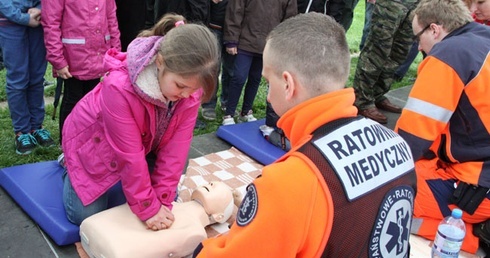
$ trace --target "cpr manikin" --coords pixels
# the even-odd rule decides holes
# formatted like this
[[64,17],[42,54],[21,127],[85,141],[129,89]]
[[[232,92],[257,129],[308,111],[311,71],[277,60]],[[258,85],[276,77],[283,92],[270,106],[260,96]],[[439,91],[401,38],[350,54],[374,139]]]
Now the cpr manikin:
[[234,205],[232,191],[227,185],[221,182],[212,182],[195,189],[191,196],[191,201],[173,204],[172,212],[176,218],[170,228],[157,231],[151,230],[131,212],[128,205],[124,204],[96,214],[84,220],[80,227],[81,242],[84,249],[90,257],[118,258],[177,257],[184,257],[190,255],[202,240],[208,237],[204,228],[209,224],[225,222],[232,214]]

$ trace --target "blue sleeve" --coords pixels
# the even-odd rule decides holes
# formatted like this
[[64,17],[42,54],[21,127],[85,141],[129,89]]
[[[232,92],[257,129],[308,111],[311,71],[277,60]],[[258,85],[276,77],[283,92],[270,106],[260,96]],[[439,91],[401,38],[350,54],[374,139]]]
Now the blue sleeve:
[[30,16],[28,13],[24,12],[18,7],[14,6],[15,1],[9,0],[0,0],[0,13],[6,18],[10,21],[21,25],[26,25],[26,27],[29,23]]

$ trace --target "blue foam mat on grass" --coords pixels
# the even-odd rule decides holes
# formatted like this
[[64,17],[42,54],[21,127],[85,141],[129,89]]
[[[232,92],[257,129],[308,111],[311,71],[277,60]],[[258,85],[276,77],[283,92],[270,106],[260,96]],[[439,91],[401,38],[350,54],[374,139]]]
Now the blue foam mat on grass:
[[[73,244],[80,241],[79,232],[79,227],[69,222],[67,218],[62,200],[63,183],[62,178],[63,168],[59,165],[57,161],[47,161],[43,162],[14,166],[0,169],[0,184],[16,202],[40,227],[45,232],[51,237],[56,244],[61,245]],[[109,198],[110,206],[119,205],[126,202],[119,183],[109,191]]]
[[263,136],[259,128],[260,126],[265,124],[265,119],[261,119],[256,121],[223,126],[219,127],[216,133],[218,137],[226,141],[257,161],[262,164],[267,165],[273,162],[286,153],[285,151],[267,141]]

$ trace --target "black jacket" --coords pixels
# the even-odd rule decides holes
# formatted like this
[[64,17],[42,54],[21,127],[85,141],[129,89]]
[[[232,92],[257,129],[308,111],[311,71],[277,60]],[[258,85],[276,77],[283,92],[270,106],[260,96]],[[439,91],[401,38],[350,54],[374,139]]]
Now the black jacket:
[[205,25],[208,24],[209,20],[210,0],[155,0],[155,22],[159,20],[164,14],[169,13],[174,13],[182,15],[190,22],[195,23],[201,23]]
[[297,0],[298,12],[299,13],[306,13],[308,6],[311,3],[310,7],[308,11],[309,12],[316,12],[326,14],[326,7],[327,1],[325,0]]

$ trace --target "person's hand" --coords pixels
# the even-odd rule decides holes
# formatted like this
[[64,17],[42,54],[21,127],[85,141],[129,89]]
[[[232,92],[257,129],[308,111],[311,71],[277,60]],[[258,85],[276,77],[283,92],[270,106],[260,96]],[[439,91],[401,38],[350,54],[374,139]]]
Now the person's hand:
[[237,53],[237,47],[233,47],[229,48],[227,46],[226,51],[227,53],[231,55],[236,55]]
[[168,229],[171,226],[175,219],[173,214],[168,207],[162,205],[159,210],[157,214],[145,221],[147,228],[156,231],[164,229]]
[[30,17],[29,21],[28,26],[32,27],[36,27],[40,25],[41,14],[41,10],[37,8],[30,8],[27,13],[31,16]]
[[212,2],[216,4],[223,1],[224,0],[212,0]]
[[69,71],[69,66],[67,66],[59,70],[57,70],[57,73],[58,77],[62,78],[63,79],[67,79],[72,77],[71,73]]
[[375,4],[376,2],[376,0],[367,0],[368,3]]
[[42,11],[38,8],[29,8],[27,12],[28,14],[33,15],[33,16],[38,18],[38,20],[40,20],[41,12]]

